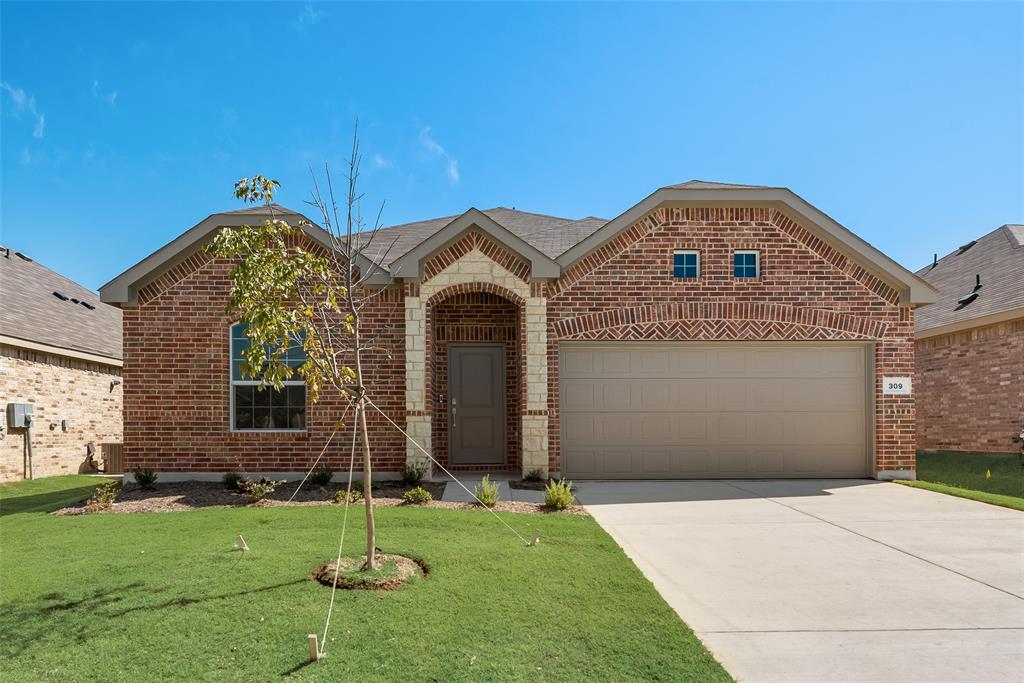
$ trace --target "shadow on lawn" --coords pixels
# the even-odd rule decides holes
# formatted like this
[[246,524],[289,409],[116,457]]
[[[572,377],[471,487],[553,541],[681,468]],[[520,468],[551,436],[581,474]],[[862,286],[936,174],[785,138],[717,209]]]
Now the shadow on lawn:
[[200,597],[191,597],[183,596],[152,605],[141,605],[105,615],[110,618],[118,618],[134,612],[165,609],[173,607],[179,607],[217,600],[221,600],[258,594],[304,583],[308,581],[307,577],[247,590]]
[[[185,595],[153,604],[143,604],[117,611],[108,611],[111,606],[132,597],[141,600],[147,595],[167,592],[167,586],[148,586],[140,581],[114,587],[98,589],[71,599],[60,593],[48,593],[37,598],[5,602],[0,610],[0,631],[4,636],[0,641],[0,657],[8,659],[20,655],[30,646],[45,640],[48,636],[74,640],[80,644],[108,632],[110,627],[95,617],[119,618],[132,613],[172,608],[263,593],[307,582],[307,576],[293,580],[234,592],[191,597]],[[60,625],[55,627],[54,618]]]
[[99,484],[105,480],[97,480],[97,484],[45,493],[14,496],[5,496],[0,499],[0,517],[10,515],[28,512],[49,512],[86,499],[92,495]]

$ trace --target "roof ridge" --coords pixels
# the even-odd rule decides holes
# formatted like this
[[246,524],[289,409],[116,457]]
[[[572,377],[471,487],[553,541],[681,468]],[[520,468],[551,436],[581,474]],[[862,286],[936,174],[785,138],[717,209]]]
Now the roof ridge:
[[572,219],[561,216],[557,216],[550,214],[546,214],[521,210],[502,206],[498,206],[482,210],[485,215],[488,211],[503,210],[517,213],[545,218],[551,218],[566,221],[572,221],[577,219]]

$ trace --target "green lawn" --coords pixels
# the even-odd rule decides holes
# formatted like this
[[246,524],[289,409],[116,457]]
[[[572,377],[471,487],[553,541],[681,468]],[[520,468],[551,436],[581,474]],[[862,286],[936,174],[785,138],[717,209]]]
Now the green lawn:
[[917,481],[899,483],[1012,508],[1024,511],[1024,468],[1018,455],[1012,454],[941,452],[918,452],[917,457]]
[[[539,529],[541,545],[527,549],[491,516],[481,512],[407,508],[377,508],[378,547],[422,559],[430,565],[430,575],[397,592],[339,591],[324,662],[308,665],[307,633],[322,632],[330,590],[307,579],[310,570],[336,553],[341,509],[336,507],[212,509],[181,513],[52,517],[43,512],[87,495],[97,479],[69,476],[0,487],[0,678],[7,680],[267,680],[285,675],[318,680],[730,680],[726,674],[606,533],[589,517],[569,515],[503,515],[522,532]],[[356,554],[361,543],[362,517],[359,510],[351,516],[346,551]],[[252,550],[244,554],[234,549],[234,538],[242,532]]]

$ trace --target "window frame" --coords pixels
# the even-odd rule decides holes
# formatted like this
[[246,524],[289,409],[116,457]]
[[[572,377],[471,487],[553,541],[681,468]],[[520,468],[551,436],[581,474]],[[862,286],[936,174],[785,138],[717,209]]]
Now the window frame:
[[272,390],[272,386],[260,380],[250,379],[235,380],[233,371],[234,355],[234,338],[233,329],[243,321],[237,321],[228,325],[228,355],[229,423],[229,432],[241,434],[256,433],[308,433],[309,415],[309,406],[308,389],[305,380],[290,380],[283,382],[284,387],[295,386],[304,386],[304,426],[300,428],[238,428],[236,424],[235,401],[235,386],[265,386]]
[[[701,276],[701,253],[699,249],[675,249],[673,252],[672,276],[674,280],[698,280]],[[675,257],[678,255],[689,255],[694,254],[696,258],[695,269],[696,267],[696,275],[693,276],[677,275],[676,270]],[[684,263],[683,268],[687,267]]]
[[[743,281],[760,279],[762,275],[762,269],[760,255],[760,250],[754,249],[737,249],[733,251],[732,274],[733,280],[743,280]],[[742,255],[750,254],[754,254],[754,264],[755,274],[752,276],[736,276],[736,255]],[[746,268],[747,266],[742,266]]]

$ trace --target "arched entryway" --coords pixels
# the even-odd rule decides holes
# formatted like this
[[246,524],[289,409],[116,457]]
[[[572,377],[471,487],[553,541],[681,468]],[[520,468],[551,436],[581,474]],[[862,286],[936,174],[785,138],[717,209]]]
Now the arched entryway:
[[463,286],[438,293],[427,302],[427,398],[431,419],[431,440],[434,456],[447,468],[462,471],[517,471],[521,468],[522,436],[520,421],[525,358],[522,348],[523,303],[513,294],[492,286]]

